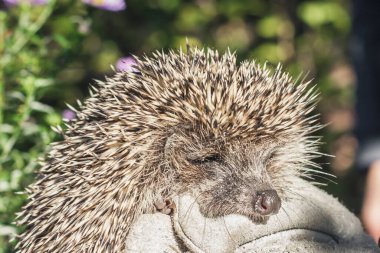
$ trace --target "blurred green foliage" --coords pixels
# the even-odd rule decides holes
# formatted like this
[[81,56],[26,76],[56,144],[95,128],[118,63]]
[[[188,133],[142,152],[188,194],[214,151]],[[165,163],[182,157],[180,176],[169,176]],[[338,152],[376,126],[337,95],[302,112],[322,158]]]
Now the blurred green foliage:
[[[103,78],[104,74],[112,74],[111,66],[121,57],[132,54],[139,56],[157,49],[179,48],[185,46],[186,36],[192,45],[213,47],[223,51],[228,47],[235,50],[239,59],[254,58],[263,63],[276,64],[281,61],[287,70],[297,77],[301,72],[316,83],[323,96],[319,108],[323,123],[333,121],[322,133],[326,144],[322,152],[338,154],[344,160],[334,163],[328,168],[337,174],[344,175],[352,163],[355,142],[348,133],[352,127],[352,96],[353,74],[347,60],[347,39],[350,28],[350,17],[347,0],[316,1],[286,0],[218,0],[149,0],[143,1],[129,0],[127,11],[114,13],[84,5],[81,1],[60,0],[50,1],[48,5],[35,6],[26,4],[0,9],[0,253],[11,252],[14,244],[9,242],[16,230],[14,223],[15,213],[25,201],[26,196],[18,193],[33,181],[38,157],[42,156],[49,143],[59,138],[49,126],[62,124],[62,111],[67,103],[71,104],[87,95],[87,88],[94,78]],[[348,188],[347,182],[342,181],[339,188],[334,185],[329,189],[345,199],[344,191]]]

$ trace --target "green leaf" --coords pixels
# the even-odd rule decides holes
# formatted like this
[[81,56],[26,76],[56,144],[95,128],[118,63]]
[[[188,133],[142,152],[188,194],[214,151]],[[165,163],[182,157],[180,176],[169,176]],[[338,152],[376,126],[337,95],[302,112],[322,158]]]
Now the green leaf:
[[286,57],[285,53],[279,45],[275,43],[265,43],[256,48],[252,53],[253,58],[257,58],[262,61],[268,61],[273,63],[276,64],[286,59]]
[[277,16],[268,16],[263,18],[258,22],[257,27],[257,31],[262,37],[267,38],[276,37],[278,34],[282,23],[281,19]]
[[346,9],[342,5],[335,2],[329,1],[314,1],[310,2],[306,2],[300,5],[297,11],[298,16],[306,23],[312,27],[319,27],[326,24],[331,23],[339,30],[346,32],[349,30],[350,24],[350,20],[349,15]]
[[55,82],[53,78],[39,78],[35,79],[34,83],[36,88],[43,88],[53,85]]
[[53,38],[54,38],[54,39],[61,47],[66,49],[70,47],[71,45],[70,41],[62,35],[60,34],[55,34]]
[[15,128],[13,125],[9,124],[1,124],[0,127],[0,131],[1,133],[5,133],[9,134],[13,133],[13,132]]
[[32,110],[46,113],[53,113],[54,111],[54,109],[50,106],[37,101],[32,101],[30,104],[30,106]]

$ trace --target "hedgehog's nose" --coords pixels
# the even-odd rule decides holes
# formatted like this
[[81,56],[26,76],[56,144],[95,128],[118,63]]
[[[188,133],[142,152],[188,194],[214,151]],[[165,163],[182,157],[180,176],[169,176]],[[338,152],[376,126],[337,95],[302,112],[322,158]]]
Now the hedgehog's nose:
[[255,211],[259,214],[264,215],[268,215],[277,214],[281,206],[281,200],[275,190],[266,190],[262,191],[258,191],[254,200],[254,205]]

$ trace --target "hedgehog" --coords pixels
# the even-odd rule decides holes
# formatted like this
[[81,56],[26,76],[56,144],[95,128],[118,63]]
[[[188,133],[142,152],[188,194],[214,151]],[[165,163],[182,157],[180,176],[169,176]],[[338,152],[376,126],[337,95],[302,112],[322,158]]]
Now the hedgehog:
[[91,95],[77,110],[77,119],[67,123],[62,140],[52,144],[41,164],[36,182],[26,190],[29,195],[28,202],[19,214],[18,223],[26,228],[19,236],[18,253],[39,252],[124,252],[126,248],[125,242],[131,225],[140,215],[157,211],[157,206],[161,206],[182,193],[190,193],[196,200],[204,217],[222,217],[229,214],[238,214],[246,216],[256,223],[263,223],[279,211],[282,202],[290,197],[294,178],[312,177],[318,166],[313,160],[318,156],[319,137],[313,135],[320,127],[317,116],[312,113],[316,105],[318,94],[308,81],[293,79],[278,66],[273,70],[254,61],[244,61],[237,64],[236,54],[228,50],[221,55],[214,49],[187,48],[187,52],[181,50],[159,51],[136,59],[135,72],[117,72],[91,88]]

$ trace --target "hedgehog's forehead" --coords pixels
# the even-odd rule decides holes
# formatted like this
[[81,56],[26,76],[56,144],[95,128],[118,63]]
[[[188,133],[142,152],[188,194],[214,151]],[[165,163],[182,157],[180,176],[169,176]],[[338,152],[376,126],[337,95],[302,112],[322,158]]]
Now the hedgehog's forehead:
[[126,93],[134,104],[138,98],[140,114],[150,114],[149,121],[156,121],[163,126],[172,125],[187,124],[199,127],[217,136],[223,135],[244,137],[246,136],[259,135],[263,136],[276,134],[285,130],[299,129],[306,112],[305,101],[306,97],[302,93],[304,85],[295,86],[288,75],[278,69],[273,75],[265,67],[261,67],[254,62],[245,62],[236,66],[236,57],[228,52],[219,58],[216,51],[206,52],[195,50],[189,54],[173,53],[156,55],[151,59],[139,62],[141,75],[133,79],[134,85],[130,86]]
[[286,141],[286,136],[251,136],[246,138],[225,136],[216,136],[212,135],[206,136],[208,133],[203,133],[201,129],[186,129],[186,130],[175,128],[172,132],[163,139],[172,143],[173,137],[178,147],[183,147],[188,153],[188,151],[205,153],[224,152],[236,154],[259,152],[263,150],[271,150],[275,147],[280,146]]

